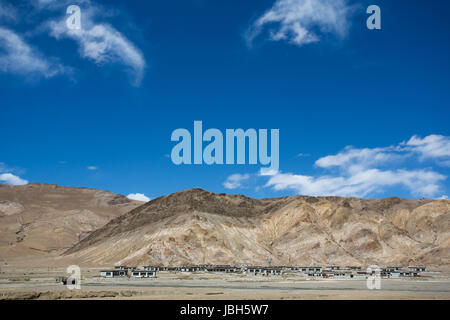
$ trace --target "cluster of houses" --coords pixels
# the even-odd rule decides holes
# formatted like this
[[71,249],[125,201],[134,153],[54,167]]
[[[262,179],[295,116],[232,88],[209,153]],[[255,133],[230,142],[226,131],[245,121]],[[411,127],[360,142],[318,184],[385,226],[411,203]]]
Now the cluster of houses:
[[387,267],[376,269],[364,269],[359,266],[333,266],[321,267],[313,266],[305,267],[283,266],[260,266],[238,265],[233,266],[227,265],[197,265],[195,266],[165,267],[153,266],[132,267],[122,266],[117,266],[111,270],[102,270],[99,275],[104,278],[155,278],[158,272],[171,272],[192,273],[199,272],[222,273],[239,274],[257,276],[281,276],[284,274],[298,274],[308,278],[334,278],[341,279],[366,278],[367,276],[376,274],[384,278],[417,277],[422,273],[427,271],[425,267],[411,267],[405,268],[396,266],[394,267]]
[[123,277],[144,278],[156,278],[156,268],[152,267],[144,267],[140,268],[134,267],[118,266],[111,270],[102,270],[99,275],[104,278],[118,278]]

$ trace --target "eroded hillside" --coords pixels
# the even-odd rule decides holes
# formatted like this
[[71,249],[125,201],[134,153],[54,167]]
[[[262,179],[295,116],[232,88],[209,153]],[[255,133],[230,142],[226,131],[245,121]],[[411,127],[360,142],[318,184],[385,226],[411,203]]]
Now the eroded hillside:
[[167,265],[196,264],[233,264],[237,263],[266,264],[270,257],[273,264],[286,265],[336,264],[345,265],[389,264],[402,265],[413,264],[450,265],[450,200],[410,200],[395,198],[372,200],[332,197],[307,197],[301,196],[258,200],[236,195],[216,194],[199,189],[191,189],[156,199],[112,220],[108,224],[92,233],[66,252],[67,256],[86,264],[124,264],[133,265],[144,264]]
[[95,230],[103,226],[112,219],[139,206],[142,202],[130,200],[123,196],[104,191],[82,188],[73,188],[33,183],[22,186],[11,186],[0,184],[0,260],[7,260],[11,258],[29,257],[40,257],[50,255],[57,255],[66,250]]

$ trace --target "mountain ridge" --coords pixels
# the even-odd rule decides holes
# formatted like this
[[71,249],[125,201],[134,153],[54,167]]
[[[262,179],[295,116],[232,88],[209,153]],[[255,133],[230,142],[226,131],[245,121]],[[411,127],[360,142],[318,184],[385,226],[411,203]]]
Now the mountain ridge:
[[78,258],[87,263],[149,264],[163,265],[200,264],[204,263],[221,264],[247,263],[254,264],[265,264],[269,259],[278,264],[300,264],[323,263],[350,264],[405,264],[416,262],[440,265],[448,265],[450,261],[450,201],[422,199],[414,200],[397,198],[371,199],[297,196],[277,198],[255,199],[240,195],[217,194],[196,188],[178,192],[152,200],[109,222],[66,251],[65,255]]
[[138,201],[130,200],[124,196],[97,189],[66,187],[53,184],[30,183],[22,186],[13,186],[0,184],[0,259],[4,260],[12,258],[32,256],[37,257],[54,256],[69,248],[92,232],[105,224],[113,218],[129,211],[142,203]]
[[[146,203],[130,200],[123,196],[97,189],[66,187],[34,183],[23,186],[0,185],[0,256],[3,260],[18,257],[40,257],[43,265],[51,257],[63,265],[67,263],[92,266],[120,264],[136,265],[233,264],[266,265],[269,259],[275,264],[286,265],[338,264],[343,265],[397,265],[420,264],[439,266],[450,266],[450,200],[385,198],[378,199],[296,196],[256,199],[245,196],[211,192],[197,188],[184,190],[157,198]],[[33,264],[37,260],[25,260]]]

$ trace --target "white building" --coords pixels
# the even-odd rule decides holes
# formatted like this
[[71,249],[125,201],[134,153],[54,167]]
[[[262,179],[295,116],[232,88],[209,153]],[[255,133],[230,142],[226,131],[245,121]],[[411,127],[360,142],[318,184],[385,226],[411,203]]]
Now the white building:
[[155,278],[156,276],[156,271],[134,271],[131,273],[131,277],[136,278]]
[[122,277],[126,277],[128,275],[127,271],[123,270],[103,270],[100,272],[100,276],[106,278]]
[[156,266],[142,266],[141,269],[147,271],[160,271],[160,268]]
[[411,272],[426,272],[426,267],[408,267],[408,271]]
[[322,267],[299,267],[295,269],[297,270],[297,271],[305,273],[309,273],[322,272]]

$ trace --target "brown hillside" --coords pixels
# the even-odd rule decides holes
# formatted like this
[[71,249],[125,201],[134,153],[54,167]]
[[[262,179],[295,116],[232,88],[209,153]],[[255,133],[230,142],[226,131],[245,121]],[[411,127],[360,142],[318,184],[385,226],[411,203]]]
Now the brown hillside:
[[72,258],[87,264],[144,264],[171,265],[211,263],[216,264],[233,264],[237,263],[266,264],[270,257],[273,264],[339,264],[343,265],[356,264],[405,265],[413,263],[442,266],[450,264],[450,201],[413,200],[390,198],[377,200],[333,197],[310,197],[300,196],[257,200],[238,195],[216,194],[199,189],[192,189],[155,199],[113,220],[81,241],[65,253]]

